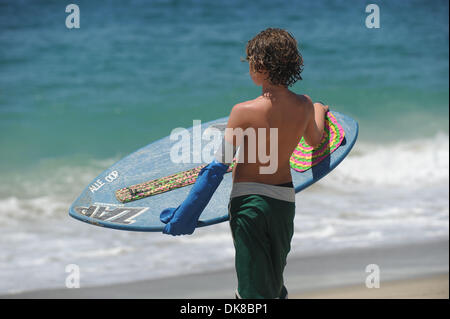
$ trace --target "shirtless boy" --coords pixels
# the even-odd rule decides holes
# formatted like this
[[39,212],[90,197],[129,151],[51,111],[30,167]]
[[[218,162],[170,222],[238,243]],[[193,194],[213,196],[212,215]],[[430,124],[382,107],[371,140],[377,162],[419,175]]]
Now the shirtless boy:
[[[303,60],[297,48],[297,42],[286,30],[269,28],[261,32],[248,42],[246,52],[251,77],[255,84],[263,87],[261,96],[234,106],[229,117],[222,150],[216,154],[216,159],[203,170],[188,197],[179,207],[165,210],[161,215],[161,219],[167,224],[164,232],[175,235],[193,233],[199,216],[217,187],[228,167],[230,156],[224,156],[230,148],[234,150],[239,147],[239,159],[233,170],[233,187],[231,192],[229,205],[230,225],[236,252],[235,263],[238,282],[236,298],[287,298],[287,290],[284,285],[283,274],[293,232],[293,223],[295,212],[295,194],[293,186],[289,161],[291,155],[302,136],[309,145],[314,146],[321,141],[325,123],[324,119],[329,107],[319,103],[315,103],[306,95],[295,94],[287,88],[301,78]],[[266,150],[277,149],[276,154],[270,154],[269,164],[258,156],[262,141],[261,134],[265,134]],[[255,132],[256,142],[248,136],[235,134],[247,130]],[[276,169],[268,173],[263,170],[271,165],[270,161],[275,161]]]

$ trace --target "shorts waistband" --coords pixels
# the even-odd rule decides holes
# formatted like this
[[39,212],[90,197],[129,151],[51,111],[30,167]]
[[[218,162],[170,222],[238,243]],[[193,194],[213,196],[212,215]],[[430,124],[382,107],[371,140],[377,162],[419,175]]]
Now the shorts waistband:
[[251,182],[238,182],[233,184],[230,196],[230,198],[246,195],[261,195],[284,201],[293,202],[295,203],[295,192],[294,188],[283,186],[279,186],[267,184]]

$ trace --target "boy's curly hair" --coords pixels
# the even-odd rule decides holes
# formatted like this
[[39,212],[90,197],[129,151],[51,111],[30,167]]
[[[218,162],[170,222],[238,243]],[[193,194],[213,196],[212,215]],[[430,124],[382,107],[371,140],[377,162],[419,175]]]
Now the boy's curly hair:
[[268,80],[274,85],[282,85],[287,87],[292,85],[298,80],[302,79],[300,74],[303,70],[303,59],[297,48],[297,42],[293,36],[285,30],[276,28],[269,28],[262,31],[247,43],[246,50],[246,59],[250,64],[254,72],[259,72],[268,71]]

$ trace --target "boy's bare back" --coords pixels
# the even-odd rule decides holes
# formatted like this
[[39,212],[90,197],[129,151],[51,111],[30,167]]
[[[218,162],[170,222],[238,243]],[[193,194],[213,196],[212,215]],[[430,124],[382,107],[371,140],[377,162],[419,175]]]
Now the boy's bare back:
[[239,127],[243,129],[251,128],[255,130],[257,139],[256,148],[256,154],[259,154],[260,138],[257,128],[266,128],[266,153],[275,148],[270,146],[270,128],[277,130],[277,136],[271,139],[277,143],[276,154],[271,154],[271,160],[276,159],[277,163],[277,170],[272,174],[260,174],[260,167],[267,167],[271,163],[262,163],[257,155],[255,164],[248,160],[250,156],[249,152],[255,150],[250,147],[248,138],[244,139],[243,149],[245,150],[244,161],[238,164],[233,172],[233,182],[255,182],[273,185],[287,183],[292,181],[289,158],[303,135],[306,141],[313,145],[318,143],[317,138],[314,134],[315,125],[314,106],[309,96],[296,94],[285,88],[273,88],[256,99],[238,104],[234,107],[231,113],[228,127]]

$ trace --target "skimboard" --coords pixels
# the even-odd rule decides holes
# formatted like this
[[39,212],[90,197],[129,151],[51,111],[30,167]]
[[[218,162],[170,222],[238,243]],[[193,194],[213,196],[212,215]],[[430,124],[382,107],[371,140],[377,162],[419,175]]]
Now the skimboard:
[[[203,150],[193,145],[211,145],[210,140],[204,141],[206,136],[210,136],[211,130],[215,130],[222,134],[228,118],[227,117],[199,124],[185,130],[193,140],[188,152],[189,161],[173,162],[173,147],[176,142],[168,136],[147,145],[122,159],[103,172],[91,182],[69,208],[69,215],[78,220],[99,226],[121,230],[149,232],[161,232],[165,225],[159,218],[161,211],[169,207],[178,207],[187,196],[195,180],[195,175],[206,162],[201,162]],[[335,111],[327,113],[326,133],[318,147],[309,147],[302,138],[291,157],[291,171],[296,194],[319,180],[331,171],[348,155],[356,141],[358,134],[358,123],[350,117]],[[197,227],[202,227],[228,221],[228,205],[232,182],[232,173],[227,173],[200,217]]]

